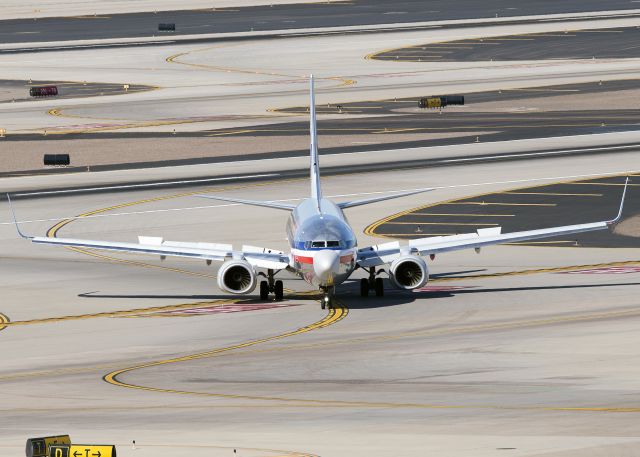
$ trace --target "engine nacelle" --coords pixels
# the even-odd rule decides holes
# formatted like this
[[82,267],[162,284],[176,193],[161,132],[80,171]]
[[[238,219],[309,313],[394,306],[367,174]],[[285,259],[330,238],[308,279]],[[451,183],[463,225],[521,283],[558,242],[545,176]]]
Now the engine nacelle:
[[390,277],[393,283],[400,289],[411,290],[422,287],[427,284],[429,278],[427,265],[424,259],[420,257],[412,255],[407,255],[395,260],[390,267]]
[[247,262],[243,260],[227,260],[220,268],[218,272],[217,279],[218,287],[223,291],[234,294],[247,294],[253,292],[257,284],[257,276],[253,267]]

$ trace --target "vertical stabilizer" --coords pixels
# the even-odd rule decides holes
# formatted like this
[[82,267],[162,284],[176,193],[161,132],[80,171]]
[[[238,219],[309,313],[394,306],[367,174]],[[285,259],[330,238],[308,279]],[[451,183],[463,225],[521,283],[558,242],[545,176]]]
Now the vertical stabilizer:
[[316,112],[315,107],[314,79],[313,75],[310,75],[310,158],[310,167],[311,189],[311,197],[317,201],[318,210],[320,211],[320,201],[322,197],[320,182],[319,163],[318,159],[317,138]]

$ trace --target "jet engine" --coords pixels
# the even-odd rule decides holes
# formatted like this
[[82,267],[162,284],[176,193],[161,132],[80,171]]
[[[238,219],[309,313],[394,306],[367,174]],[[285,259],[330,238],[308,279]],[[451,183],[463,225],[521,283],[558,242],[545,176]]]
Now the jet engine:
[[390,277],[393,283],[399,288],[407,290],[411,290],[422,287],[427,283],[429,278],[427,265],[424,259],[420,257],[412,255],[407,255],[397,259],[390,265]]
[[234,294],[247,294],[253,292],[257,284],[257,277],[254,268],[247,262],[243,260],[228,260],[221,265],[217,277],[217,282],[220,289],[226,292]]

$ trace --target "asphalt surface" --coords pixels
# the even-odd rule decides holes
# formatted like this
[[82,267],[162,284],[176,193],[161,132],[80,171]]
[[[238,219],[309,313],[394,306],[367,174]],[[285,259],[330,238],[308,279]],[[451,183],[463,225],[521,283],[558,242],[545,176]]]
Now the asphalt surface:
[[[10,99],[0,99],[0,103],[6,103],[28,101],[32,101],[58,99],[81,98],[108,95],[118,95],[143,91],[152,90],[154,87],[142,85],[129,84],[127,89],[121,84],[86,82],[52,81],[30,81],[8,80],[0,80],[0,94],[4,91],[12,90],[17,92],[17,96]],[[58,96],[36,97],[30,96],[29,89],[38,86],[56,86],[58,89]]]
[[640,56],[640,47],[636,44],[640,38],[640,28],[636,27],[620,28],[572,30],[563,32],[524,34],[450,41],[417,45],[410,47],[390,50],[368,56],[373,59],[381,60],[421,62],[505,61],[520,60],[579,59],[624,58],[634,58]]
[[[396,114],[412,110],[423,115],[439,114],[439,110],[433,109],[419,109],[419,100],[423,97],[434,97],[452,95],[462,95],[466,106],[472,109],[474,104],[499,101],[513,101],[515,106],[518,100],[543,98],[561,95],[575,95],[585,97],[602,93],[620,91],[640,88],[640,79],[624,79],[592,82],[554,85],[542,87],[521,88],[467,93],[445,94],[429,92],[428,89],[416,88],[416,97],[373,100],[329,105],[316,105],[317,114],[345,114],[368,115],[383,115]],[[284,113],[308,114],[308,106],[298,106],[274,111]],[[450,115],[459,113],[449,111],[445,107],[443,114]],[[557,106],[557,111],[561,111],[563,106]]]
[[[365,231],[369,234],[402,239],[414,239],[423,237],[472,233],[479,228],[502,227],[503,233],[608,220],[613,219],[618,212],[625,176],[619,176],[522,188],[511,191],[481,194],[461,199],[456,199],[418,208],[388,220],[380,224],[374,223]],[[634,237],[611,233],[606,230],[548,238],[538,241],[513,243],[534,246],[620,248],[640,248],[640,227]],[[625,201],[623,219],[640,215],[640,190],[632,177]]]
[[173,32],[158,32],[158,24],[163,23],[175,23],[177,29],[173,34],[201,34],[258,31],[381,24],[444,20],[488,18],[635,9],[638,5],[624,0],[614,0],[603,2],[598,0],[570,1],[537,0],[524,2],[515,2],[511,0],[492,0],[488,2],[480,2],[473,0],[458,0],[454,9],[446,0],[433,0],[427,3],[417,0],[404,0],[391,2],[382,0],[355,0],[351,2],[339,3],[321,2],[314,4],[262,6],[257,7],[216,9],[113,15],[88,16],[2,21],[0,42],[9,43],[144,37]]
[[[471,134],[453,138],[421,139],[411,137],[423,133],[471,132],[484,131],[477,141],[495,141],[633,130],[640,128],[640,109],[563,110],[561,105],[549,111],[523,110],[507,112],[475,112],[472,105],[503,100],[513,102],[514,107],[520,106],[519,100],[569,95],[586,98],[596,94],[636,89],[640,86],[640,79],[557,85],[553,86],[459,94],[465,96],[465,109],[419,109],[418,105],[419,97],[445,95],[431,93],[421,90],[413,98],[376,100],[330,105],[318,105],[320,144],[322,146],[322,135],[337,134],[345,136],[368,134],[374,141],[370,144],[321,149],[326,153],[354,152],[358,151],[468,143],[477,139]],[[157,132],[127,132],[123,130],[112,132],[89,131],[45,136],[38,134],[8,134],[2,142],[25,141],[50,141],[74,139],[153,138],[235,137],[308,136],[308,121],[260,125],[249,127],[173,133]],[[209,163],[231,159],[223,156],[171,161],[158,161],[157,165]],[[261,157],[267,158],[307,155],[308,150],[281,152],[258,155],[247,151],[246,157],[235,157],[234,160]],[[307,108],[301,106],[278,110],[283,113],[307,115]],[[407,138],[399,142],[388,142],[383,137],[389,134],[402,134]],[[352,116],[341,119],[322,119],[323,114],[342,114]],[[144,162],[133,166],[151,166],[152,162]],[[147,86],[136,86],[136,90],[147,90]],[[100,90],[104,85],[96,85],[94,90]],[[121,86],[115,86],[114,90],[121,91]]]

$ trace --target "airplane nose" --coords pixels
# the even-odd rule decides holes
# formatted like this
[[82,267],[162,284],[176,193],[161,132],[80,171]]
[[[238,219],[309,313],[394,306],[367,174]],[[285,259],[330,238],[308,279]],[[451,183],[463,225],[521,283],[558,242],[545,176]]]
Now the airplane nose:
[[319,280],[324,283],[332,281],[333,276],[339,273],[339,267],[340,263],[339,258],[339,253],[331,250],[323,250],[316,253],[313,260],[314,273]]

